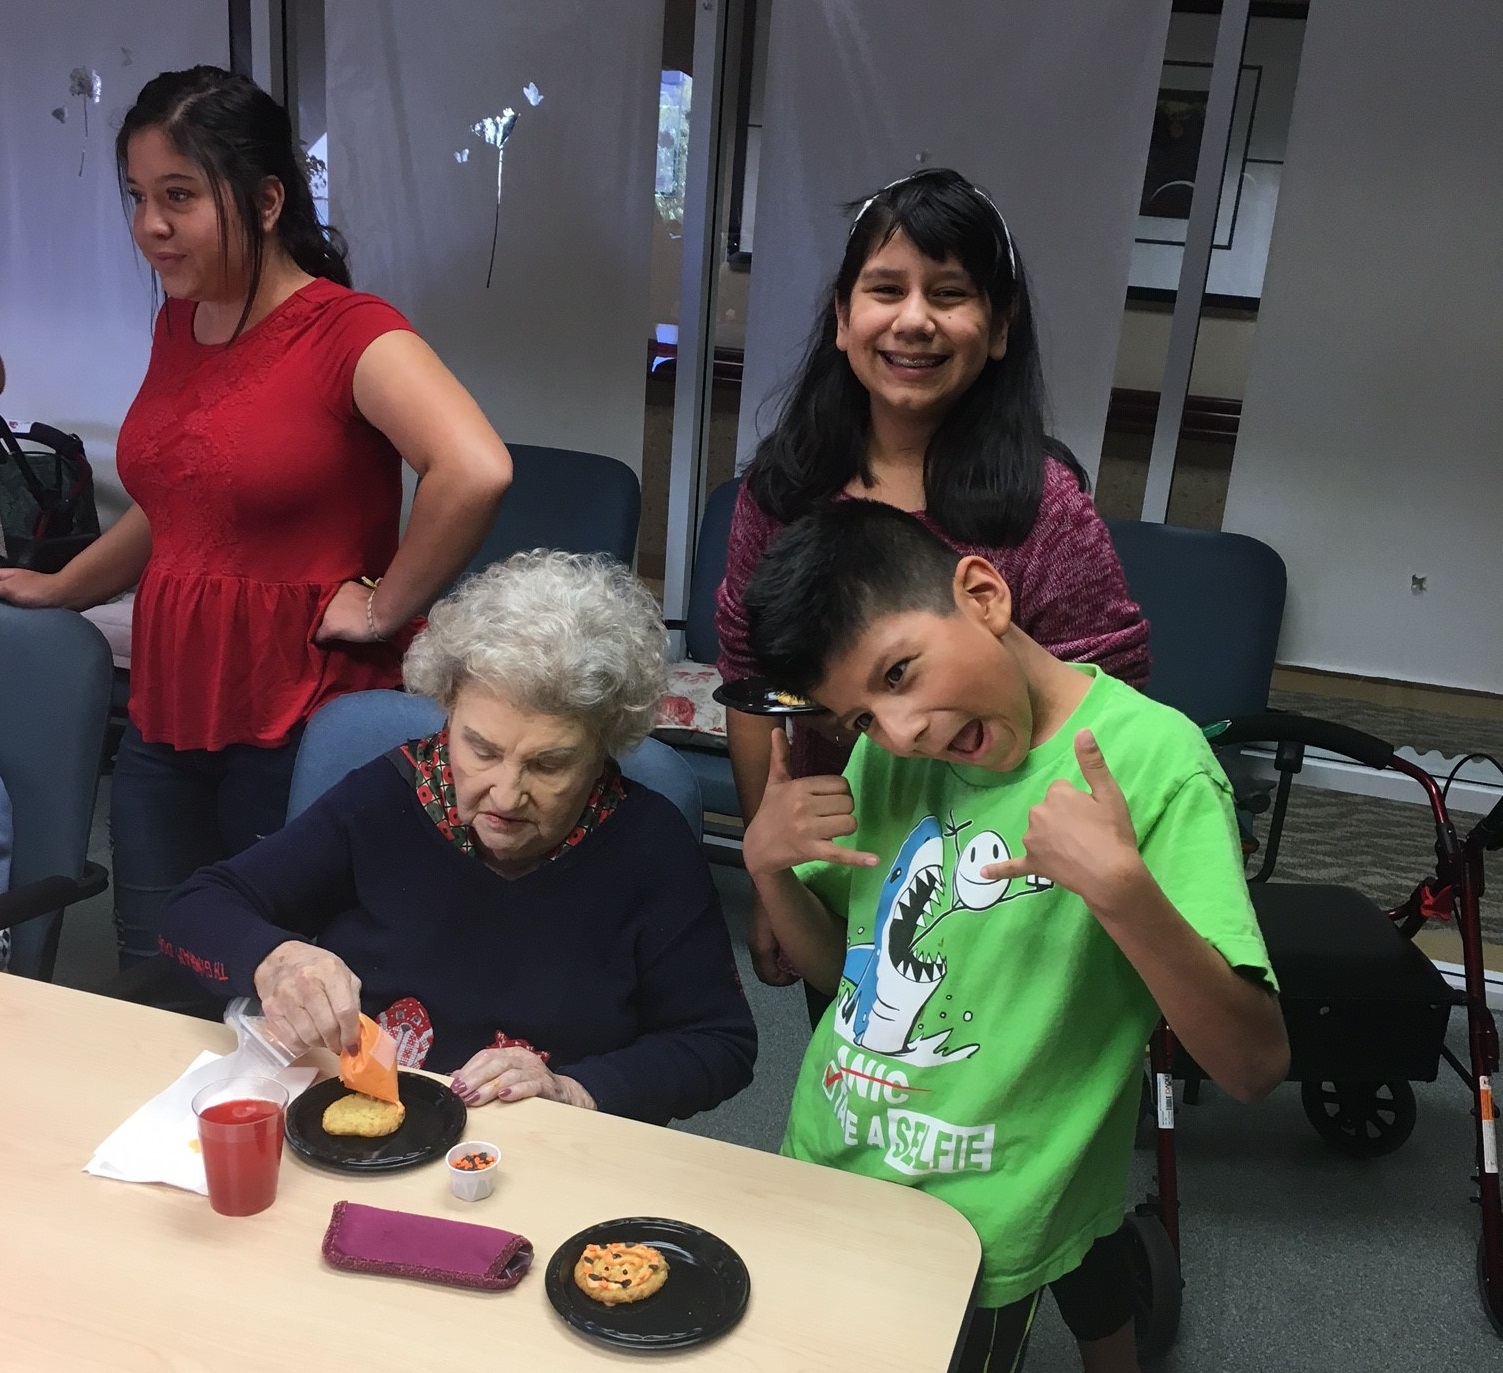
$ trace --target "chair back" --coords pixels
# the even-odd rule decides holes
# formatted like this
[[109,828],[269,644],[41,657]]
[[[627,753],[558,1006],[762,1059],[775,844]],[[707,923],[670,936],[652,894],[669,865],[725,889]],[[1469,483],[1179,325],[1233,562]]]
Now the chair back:
[[1111,519],[1106,521],[1123,567],[1131,596],[1140,604],[1150,625],[1151,677],[1145,693],[1202,723],[1266,711],[1286,596],[1286,568],[1279,554],[1256,538],[1235,533],[1205,531],[1146,522]]
[[685,624],[685,644],[689,659],[704,664],[714,664],[719,656],[719,641],[715,623],[716,596],[724,577],[731,520],[741,483],[738,477],[717,485],[708,497],[701,523],[690,582],[690,591]]
[[580,553],[603,553],[630,567],[635,557],[641,502],[640,482],[628,465],[605,455],[566,449],[509,444],[513,467],[513,482],[483,543],[467,565],[466,576],[521,551],[544,548]]
[[[444,722],[444,712],[430,699],[392,690],[371,690],[340,696],[319,710],[306,725],[295,760],[288,805],[288,819],[293,818],[352,771],[409,740],[435,732]],[[683,813],[697,839],[702,834],[703,812],[698,783],[691,768],[667,746],[650,738],[618,760],[625,776],[666,796]]]
[[[100,630],[76,612],[58,609],[24,609],[0,603],[0,773],[13,810],[13,850],[9,883],[16,888],[52,875],[78,879],[84,875],[110,700],[113,670],[109,646]],[[50,979],[61,925],[61,913],[27,921],[12,930],[11,972]]]
[[287,810],[288,820],[299,814],[351,772],[405,742],[431,734],[443,726],[445,714],[432,699],[393,690],[368,690],[337,697],[318,710],[306,725],[295,757]]

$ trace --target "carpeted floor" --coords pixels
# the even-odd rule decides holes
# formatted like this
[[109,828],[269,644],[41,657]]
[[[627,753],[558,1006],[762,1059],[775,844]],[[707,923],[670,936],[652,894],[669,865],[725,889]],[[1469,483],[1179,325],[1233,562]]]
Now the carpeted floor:
[[1452,761],[1467,753],[1485,753],[1503,761],[1503,721],[1405,707],[1382,705],[1363,700],[1276,689],[1270,693],[1270,704],[1276,709],[1318,716],[1371,733],[1397,746],[1410,745],[1421,751],[1437,750]]
[[[1421,880],[1434,870],[1434,827],[1424,806],[1296,786],[1291,792],[1285,831],[1274,876],[1276,880],[1330,883],[1355,887],[1387,910],[1401,903]],[[1484,894],[1481,904],[1483,938],[1503,944],[1503,863],[1495,862],[1494,884]],[[1255,826],[1261,841],[1266,836],[1266,815]],[[1263,856],[1260,851],[1252,860],[1248,872],[1255,871]]]

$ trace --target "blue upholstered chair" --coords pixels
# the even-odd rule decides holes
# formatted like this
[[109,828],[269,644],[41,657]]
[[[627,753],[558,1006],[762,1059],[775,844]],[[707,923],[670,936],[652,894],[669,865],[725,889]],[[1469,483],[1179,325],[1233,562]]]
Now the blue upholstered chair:
[[[288,811],[289,820],[354,769],[410,739],[433,732],[443,723],[443,712],[429,699],[389,690],[373,690],[341,696],[322,708],[308,723],[299,746],[291,784]],[[666,745],[650,738],[618,760],[625,776],[668,797],[686,817],[697,839],[702,833],[703,811],[698,784],[689,766]]]
[[[728,540],[732,516],[740,486],[739,478],[719,484],[709,495],[703,514],[691,576],[687,615],[684,621],[669,621],[670,628],[683,628],[688,659],[698,663],[714,665],[719,655],[719,642],[715,624],[716,593],[724,578]],[[696,775],[706,811],[737,817],[740,812],[728,752],[723,743],[691,741],[674,747]]]
[[[371,690],[338,697],[320,709],[308,722],[299,745],[290,788],[287,818],[291,820],[352,771],[405,742],[433,732],[443,724],[443,711],[430,699],[393,690]],[[218,1018],[223,1006],[162,956],[158,956],[120,976],[106,992],[123,998],[210,1019]],[[703,811],[698,784],[691,769],[668,746],[650,738],[618,760],[625,776],[666,796],[684,815],[697,840],[702,836]]]
[[573,450],[508,443],[513,463],[513,482],[482,545],[464,570],[467,575],[524,550],[548,548],[580,553],[605,553],[629,567],[635,558],[641,502],[640,482],[630,467],[611,457]]
[[1145,522],[1112,519],[1106,521],[1125,573],[1130,594],[1142,607],[1151,627],[1152,671],[1146,693],[1203,724],[1266,710],[1286,596],[1286,569],[1280,555],[1260,540],[1241,534],[1198,530]]
[[86,859],[113,677],[109,647],[101,631],[75,612],[55,609],[23,609],[0,603],[0,774],[13,810],[13,846],[9,891],[0,896],[0,927],[12,929],[11,972],[46,980],[52,976],[64,908],[106,889],[107,873]]

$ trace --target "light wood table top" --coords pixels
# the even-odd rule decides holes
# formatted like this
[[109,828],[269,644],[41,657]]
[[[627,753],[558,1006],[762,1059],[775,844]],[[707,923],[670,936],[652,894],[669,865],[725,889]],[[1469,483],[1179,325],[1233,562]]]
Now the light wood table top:
[[[231,1051],[235,1040],[226,1027],[0,974],[0,1365],[9,1373],[121,1373],[361,1368],[441,1373],[488,1369],[533,1373],[650,1363],[697,1369],[919,1373],[948,1369],[980,1259],[979,1243],[967,1222],[950,1207],[917,1191],[679,1132],[537,1100],[473,1109],[468,1135],[495,1141],[504,1151],[494,1196],[472,1205],[451,1196],[443,1161],[379,1178],[326,1174],[285,1150],[277,1203],[256,1217],[221,1218],[201,1196],[165,1186],[120,1183],[81,1172],[97,1145],[136,1108],[176,1078],[200,1050]],[[577,1335],[555,1314],[544,1293],[543,1269],[557,1245],[591,1223],[631,1215],[661,1215],[699,1225],[726,1240],[744,1259],[751,1277],[751,1302],[741,1323],[717,1342],[677,1354],[632,1355],[608,1350]],[[535,1245],[534,1269],[513,1292],[484,1293],[333,1270],[321,1260],[320,1245],[334,1203],[339,1199],[496,1226],[525,1234]]]

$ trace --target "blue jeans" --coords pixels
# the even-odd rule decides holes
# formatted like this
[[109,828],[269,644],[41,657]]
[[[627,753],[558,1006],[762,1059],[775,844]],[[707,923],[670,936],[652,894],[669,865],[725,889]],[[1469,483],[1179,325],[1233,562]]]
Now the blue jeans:
[[283,825],[298,737],[276,749],[234,744],[220,751],[177,750],[168,745],[146,743],[133,723],[124,732],[115,763],[111,792],[111,832],[113,852],[114,913],[121,970],[156,954],[161,914],[172,891],[201,867],[232,856]]

